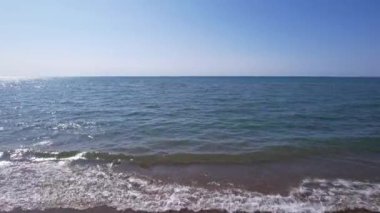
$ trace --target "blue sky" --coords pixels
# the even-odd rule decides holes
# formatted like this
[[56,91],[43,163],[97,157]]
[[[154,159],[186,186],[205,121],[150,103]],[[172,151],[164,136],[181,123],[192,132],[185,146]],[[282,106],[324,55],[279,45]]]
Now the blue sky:
[[238,75],[269,76],[275,75],[328,76],[380,76],[380,1],[375,0],[148,0],[129,1],[125,0],[63,0],[59,1],[47,0],[2,0],[0,4],[0,76],[18,75],[25,76],[119,75],[187,75]]

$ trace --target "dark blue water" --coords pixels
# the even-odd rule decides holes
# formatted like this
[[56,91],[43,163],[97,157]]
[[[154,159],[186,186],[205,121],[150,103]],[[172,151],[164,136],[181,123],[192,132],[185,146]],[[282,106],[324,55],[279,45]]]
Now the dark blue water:
[[299,78],[271,77],[169,78],[95,77],[97,78],[61,78],[18,80],[2,80],[0,88],[0,148],[5,150],[45,143],[49,145],[43,148],[58,151],[67,150],[117,152],[132,154],[179,153],[247,153],[278,146],[321,146],[338,143],[341,147],[355,145],[373,143],[374,149],[378,150],[380,135],[380,78]]
[[78,78],[0,79],[0,211],[8,211],[16,208],[27,209],[69,208],[80,209],[101,206],[107,206],[123,210],[150,211],[219,209],[224,211],[320,212],[361,208],[380,212],[380,78],[314,78],[286,77],[82,77]]

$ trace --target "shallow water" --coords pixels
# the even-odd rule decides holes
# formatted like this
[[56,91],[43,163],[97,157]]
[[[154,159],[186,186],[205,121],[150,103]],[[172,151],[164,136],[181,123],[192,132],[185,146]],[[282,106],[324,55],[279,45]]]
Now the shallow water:
[[320,212],[356,208],[363,208],[373,211],[380,211],[380,78],[297,78],[275,77],[188,77],[159,77],[155,78],[125,77],[94,77],[81,78],[0,79],[0,211],[20,207],[24,209],[65,208],[87,208],[101,206],[148,211],[217,209],[231,211]]

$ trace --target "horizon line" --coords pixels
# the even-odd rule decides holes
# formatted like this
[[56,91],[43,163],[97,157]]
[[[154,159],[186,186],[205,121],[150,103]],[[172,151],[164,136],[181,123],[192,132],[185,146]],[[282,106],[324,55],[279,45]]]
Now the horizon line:
[[3,79],[9,79],[32,78],[101,78],[99,77],[106,78],[125,77],[136,78],[380,78],[380,76],[326,76],[320,75],[322,76],[314,75],[55,75],[57,76],[49,75],[43,75],[39,76],[0,76],[0,80]]
[[188,78],[195,77],[280,77],[301,78],[380,78],[380,74],[379,76],[364,76],[354,75],[350,76],[346,75],[342,76],[332,76],[320,75],[322,76],[316,75],[45,75],[37,76],[39,75],[33,76],[19,76],[15,75],[13,76],[0,76],[0,79],[10,78],[8,79],[17,78],[69,78],[74,77],[72,78],[79,77],[169,77],[173,78],[190,77]]

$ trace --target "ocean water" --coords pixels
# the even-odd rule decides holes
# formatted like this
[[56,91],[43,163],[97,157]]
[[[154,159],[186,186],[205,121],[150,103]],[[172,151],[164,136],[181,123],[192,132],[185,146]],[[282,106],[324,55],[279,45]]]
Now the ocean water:
[[363,208],[373,211],[380,211],[380,78],[314,78],[292,77],[80,77],[70,78],[0,79],[0,212],[16,208],[29,209],[69,208],[82,209],[104,205],[116,208],[148,211],[217,209],[229,211],[318,212]]

